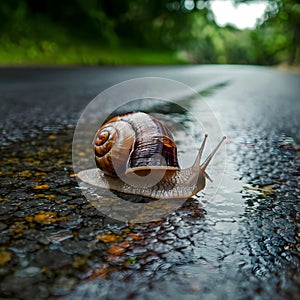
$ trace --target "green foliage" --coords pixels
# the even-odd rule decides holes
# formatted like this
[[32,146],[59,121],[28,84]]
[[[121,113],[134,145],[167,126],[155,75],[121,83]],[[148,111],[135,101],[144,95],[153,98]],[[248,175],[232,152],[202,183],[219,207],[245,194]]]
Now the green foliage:
[[[268,9],[265,15],[265,19],[262,25],[258,27],[255,31],[251,32],[251,40],[254,44],[259,46],[253,49],[252,56],[256,58],[258,64],[277,64],[283,62],[287,62],[290,64],[300,64],[300,5],[299,0],[268,0],[269,4]],[[251,2],[251,0],[234,0],[237,2]]]
[[272,35],[274,39],[272,44],[273,48],[277,50],[279,59],[283,58],[291,64],[300,64],[300,30],[299,32],[300,24],[300,4],[298,0],[272,0],[275,1],[278,7],[278,12],[268,12],[267,18],[269,19],[265,27],[273,28],[273,35]]
[[[269,9],[266,13],[264,22],[255,30],[238,30],[232,26],[218,27],[214,21],[212,13],[207,5],[197,9],[195,5],[189,8],[184,6],[184,1],[166,0],[46,0],[12,0],[0,2],[0,64],[36,63],[57,64],[152,64],[189,62],[194,63],[227,63],[272,65],[284,62],[296,64],[300,62],[300,38],[299,34],[300,20],[300,4],[295,0],[269,0]],[[238,2],[249,2],[252,0],[234,0]]]

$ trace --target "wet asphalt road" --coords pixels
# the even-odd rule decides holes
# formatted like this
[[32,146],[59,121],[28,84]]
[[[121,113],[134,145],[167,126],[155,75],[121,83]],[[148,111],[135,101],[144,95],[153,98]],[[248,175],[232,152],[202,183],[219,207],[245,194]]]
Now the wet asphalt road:
[[[221,85],[230,85],[231,89],[224,97],[227,101],[233,99],[242,101],[246,98],[251,99],[253,105],[257,106],[257,109],[268,112],[267,118],[271,119],[274,113],[279,113],[281,117],[289,119],[291,112],[295,115],[298,111],[290,107],[299,107],[299,75],[291,73],[283,72],[261,67],[219,66],[187,67],[130,67],[74,68],[0,68],[0,93],[1,97],[0,126],[4,133],[1,137],[1,144],[6,144],[40,132],[41,129],[45,131],[59,128],[70,125],[74,127],[83,109],[95,96],[105,89],[125,80],[143,77],[162,77],[177,80],[193,88],[199,92],[210,93]],[[289,122],[284,122],[287,131],[294,127]],[[216,96],[221,99],[222,88]]]
[[[300,163],[299,156],[300,132],[300,75],[262,67],[230,66],[182,66],[178,67],[62,68],[0,68],[1,130],[1,197],[0,224],[1,232],[0,263],[0,293],[3,298],[24,299],[164,299],[171,297],[179,299],[300,299],[300,219],[299,186]],[[125,224],[108,219],[87,202],[80,192],[73,174],[71,156],[71,146],[74,128],[81,112],[93,97],[103,90],[121,81],[146,76],[166,77],[180,81],[196,89],[205,99],[217,117],[224,133],[228,136],[226,168],[222,184],[214,200],[207,200],[211,192],[209,188],[162,221],[145,224]],[[190,146],[181,142],[181,153],[188,153]],[[197,114],[198,102],[190,102],[190,109]]]

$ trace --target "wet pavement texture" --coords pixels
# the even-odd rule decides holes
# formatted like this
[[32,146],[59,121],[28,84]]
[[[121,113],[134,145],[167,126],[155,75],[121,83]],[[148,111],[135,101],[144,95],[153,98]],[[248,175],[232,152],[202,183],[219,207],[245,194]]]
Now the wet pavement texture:
[[[0,262],[0,294],[2,298],[15,299],[138,299],[249,299],[300,299],[300,205],[299,201],[300,149],[300,100],[300,75],[266,68],[231,66],[207,66],[201,67],[114,68],[24,69],[0,69],[1,113],[1,135]],[[104,216],[82,196],[72,166],[72,140],[75,126],[81,110],[102,90],[117,82],[140,76],[161,76],[178,80],[196,88],[212,109],[228,139],[226,144],[227,154],[225,171],[222,183],[214,199],[208,198],[212,192],[208,183],[206,189],[163,220],[144,224],[122,223]],[[192,146],[179,143],[180,153],[187,153]],[[190,101],[189,107],[197,116],[197,101]]]

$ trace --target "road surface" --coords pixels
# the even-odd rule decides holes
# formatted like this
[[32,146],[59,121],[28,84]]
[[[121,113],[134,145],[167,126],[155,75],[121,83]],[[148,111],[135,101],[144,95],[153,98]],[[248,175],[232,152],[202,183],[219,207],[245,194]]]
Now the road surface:
[[[269,299],[300,299],[300,224],[299,184],[300,164],[299,155],[300,133],[300,75],[271,68],[248,66],[172,66],[168,67],[136,67],[0,68],[1,131],[1,198],[0,223],[1,233],[0,261],[1,273],[0,292],[2,297],[17,299],[168,299]],[[82,111],[95,96],[107,88],[125,80],[149,76],[173,79],[192,87],[204,98],[216,117],[224,134],[228,137],[226,148],[226,165],[222,182],[214,198],[209,198],[211,191],[209,187],[202,193],[162,220],[144,224],[123,223],[109,219],[95,208],[82,196],[73,173],[71,153],[74,129]],[[179,148],[181,155],[189,157],[189,151],[198,147],[199,141],[185,145],[183,138]],[[197,114],[199,102],[191,101],[189,108]]]

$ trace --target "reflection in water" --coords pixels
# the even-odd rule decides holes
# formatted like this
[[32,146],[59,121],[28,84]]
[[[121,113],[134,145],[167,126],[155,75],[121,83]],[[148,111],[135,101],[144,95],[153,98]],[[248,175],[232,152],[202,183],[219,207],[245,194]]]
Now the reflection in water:
[[225,80],[227,81],[220,82],[213,85],[203,90],[197,92],[203,97],[207,97],[211,96],[220,90],[221,90],[227,86],[231,85],[230,84],[230,80]]

